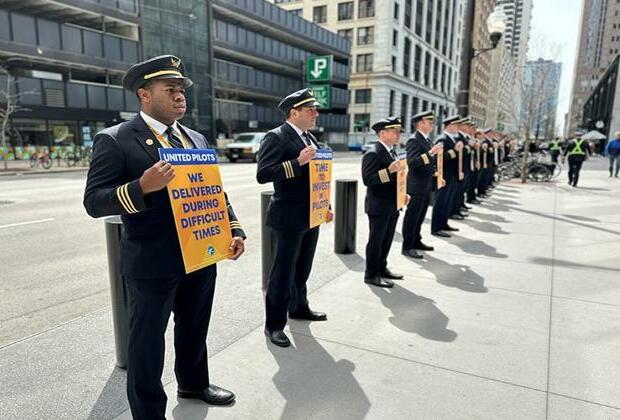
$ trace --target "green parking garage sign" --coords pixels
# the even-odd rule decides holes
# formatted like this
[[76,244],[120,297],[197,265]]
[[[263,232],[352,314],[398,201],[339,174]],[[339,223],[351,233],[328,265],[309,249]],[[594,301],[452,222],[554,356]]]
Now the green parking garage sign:
[[330,85],[314,85],[310,87],[313,92],[314,97],[316,98],[320,105],[318,106],[322,109],[330,109]]
[[308,56],[306,64],[306,80],[309,82],[322,82],[331,80],[332,55],[325,55],[323,56]]

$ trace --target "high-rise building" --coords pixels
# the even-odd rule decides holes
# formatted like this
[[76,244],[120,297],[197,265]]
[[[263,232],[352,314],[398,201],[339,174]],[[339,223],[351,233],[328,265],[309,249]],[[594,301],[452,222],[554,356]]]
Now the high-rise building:
[[586,101],[608,68],[620,51],[620,21],[618,17],[620,13],[620,3],[616,1],[600,0],[584,0],[580,23],[578,51],[573,76],[573,82],[569,112],[568,135],[581,126],[583,107]]
[[526,130],[530,137],[547,139],[556,135],[556,116],[558,103],[561,74],[561,63],[545,60],[541,58],[535,61],[527,61],[526,64],[524,78],[524,98],[522,110],[522,120],[527,125]]
[[411,129],[409,122],[411,116],[423,109],[433,109],[440,115],[456,112],[455,99],[458,82],[462,27],[463,0],[345,0],[338,2],[327,0],[270,0],[291,13],[302,16],[338,34],[351,40],[353,65],[350,83],[351,101],[348,108],[351,121],[351,131],[363,133],[368,132],[372,122],[391,114],[403,117],[407,132]]
[[288,94],[304,88],[304,70],[309,56],[331,56],[331,80],[322,86],[329,103],[320,113],[316,135],[322,141],[328,141],[331,147],[345,149],[347,145],[344,133],[349,131],[349,120],[347,114],[349,95],[347,88],[350,72],[350,41],[318,25],[286,11],[264,0],[213,0],[213,51],[215,104],[214,117],[218,133],[228,136],[233,133],[269,130],[281,124],[285,116],[276,108],[279,101]]

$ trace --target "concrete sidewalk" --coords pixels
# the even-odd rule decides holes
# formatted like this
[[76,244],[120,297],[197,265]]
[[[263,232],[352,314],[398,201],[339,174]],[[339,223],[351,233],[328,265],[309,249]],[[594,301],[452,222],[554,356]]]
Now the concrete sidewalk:
[[[461,230],[449,240],[428,236],[428,224],[424,226],[425,241],[437,248],[420,262],[400,255],[401,237],[397,232],[389,261],[392,269],[407,276],[389,291],[363,284],[364,254],[368,226],[363,212],[363,188],[359,195],[357,255],[339,256],[333,255],[333,225],[323,230],[310,286],[311,307],[328,313],[328,323],[291,322],[287,330],[295,345],[285,350],[269,344],[264,336],[257,278],[251,277],[254,267],[224,265],[218,293],[234,293],[234,303],[216,307],[209,336],[210,368],[213,383],[235,391],[238,400],[232,407],[213,407],[191,400],[177,400],[172,365],[173,353],[170,333],[164,380],[169,397],[168,418],[181,419],[227,418],[245,419],[620,419],[620,330],[617,323],[620,318],[620,179],[609,179],[602,160],[587,163],[578,189],[565,184],[565,174],[554,183],[522,185],[516,182],[500,185],[483,205],[477,206],[466,221],[452,223]],[[0,368],[3,391],[0,395],[0,418],[130,419],[125,394],[125,373],[113,367],[114,360],[110,310],[106,308],[0,349]],[[245,287],[233,282],[225,270],[244,276]]]
[[[620,240],[620,181],[604,178],[605,172],[584,172],[581,189],[561,184],[500,185],[485,204],[476,208],[451,240],[426,239],[437,247],[422,263],[400,256],[399,234],[390,258],[391,268],[407,275],[392,291],[371,287],[362,283],[364,265],[361,256],[348,272],[335,278],[310,295],[312,306],[329,314],[328,323],[290,322],[290,331],[295,347],[284,350],[267,343],[260,326],[210,359],[214,382],[233,389],[239,398],[234,406],[226,408],[210,407],[195,401],[177,400],[175,381],[165,386],[169,397],[168,417],[178,419],[228,418],[277,419],[407,419],[414,418],[563,419],[620,418],[620,330],[620,288],[618,256]],[[364,234],[358,243],[358,251],[363,253]],[[366,224],[363,218],[358,225],[365,232]],[[132,418],[127,411],[119,419]]]

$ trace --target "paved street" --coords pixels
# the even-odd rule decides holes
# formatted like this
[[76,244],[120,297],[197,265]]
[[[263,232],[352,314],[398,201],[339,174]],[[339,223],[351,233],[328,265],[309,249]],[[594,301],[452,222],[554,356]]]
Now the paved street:
[[[270,188],[256,185],[254,163],[222,164],[224,184],[249,237],[246,254],[239,262],[221,263],[209,344],[212,382],[237,392],[237,404],[227,408],[214,408],[184,400],[177,402],[172,368],[173,350],[169,344],[164,379],[169,396],[169,419],[225,418],[286,419],[395,419],[428,418],[603,419],[620,418],[620,329],[620,291],[618,255],[620,248],[620,180],[607,178],[605,161],[597,158],[585,164],[579,189],[565,184],[565,172],[555,183],[522,185],[514,181],[498,187],[486,204],[476,207],[466,221],[453,223],[461,229],[451,240],[430,238],[426,224],[423,233],[437,249],[420,263],[400,256],[400,236],[397,232],[390,260],[393,270],[407,275],[393,290],[374,289],[362,283],[367,223],[363,210],[363,188],[359,189],[357,254],[342,256],[333,254],[333,224],[323,227],[310,285],[312,308],[329,313],[328,323],[290,322],[294,348],[284,349],[268,346],[262,332],[263,311],[260,272],[259,192]],[[2,274],[0,278],[0,380],[4,385],[0,400],[1,418],[130,419],[124,389],[124,372],[115,367],[107,268],[102,220],[89,219],[81,205],[85,172],[0,178],[0,233]],[[359,178],[359,154],[340,155],[334,170],[335,178]]]

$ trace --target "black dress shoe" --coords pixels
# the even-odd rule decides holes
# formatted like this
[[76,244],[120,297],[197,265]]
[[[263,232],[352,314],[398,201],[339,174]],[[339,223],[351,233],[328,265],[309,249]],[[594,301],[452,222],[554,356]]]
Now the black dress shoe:
[[380,276],[383,278],[391,279],[396,280],[401,280],[405,277],[403,275],[391,272],[388,268],[385,268],[381,274]]
[[308,310],[301,312],[289,314],[289,318],[294,319],[302,320],[317,321],[323,321],[327,320],[327,316],[325,313],[314,311],[308,309]]
[[366,276],[363,281],[367,284],[373,285],[379,287],[388,288],[392,288],[395,284],[389,280],[381,278],[380,276],[376,276],[368,277]]
[[473,208],[465,205],[464,205],[460,207],[462,208],[461,209],[467,210],[471,210]]
[[265,335],[269,338],[272,343],[278,346],[283,347],[287,347],[291,345],[290,341],[286,335],[283,331],[275,331],[271,332],[266,329],[265,330]]
[[471,204],[482,204],[480,203],[482,202],[477,199],[474,199],[466,201]]
[[446,238],[450,238],[451,236],[451,235],[442,231],[437,231],[435,232],[431,232],[432,235],[435,236]]
[[457,214],[464,218],[469,217],[469,214],[461,212],[460,212]]
[[442,230],[456,232],[460,230],[457,228],[452,227],[448,225],[447,227]]
[[407,250],[403,250],[402,253],[405,256],[412,258],[418,259],[422,259],[423,257],[423,255],[418,253],[415,249],[409,249]]
[[450,215],[450,219],[457,220],[464,220],[464,216],[459,214],[455,214],[451,216]]
[[435,247],[429,246],[421,242],[417,243],[414,248],[417,250],[428,251],[433,251]]
[[209,385],[209,387],[201,391],[189,391],[178,389],[177,394],[178,398],[200,399],[208,404],[215,405],[228,405],[235,401],[235,395],[229,391],[214,385]]

